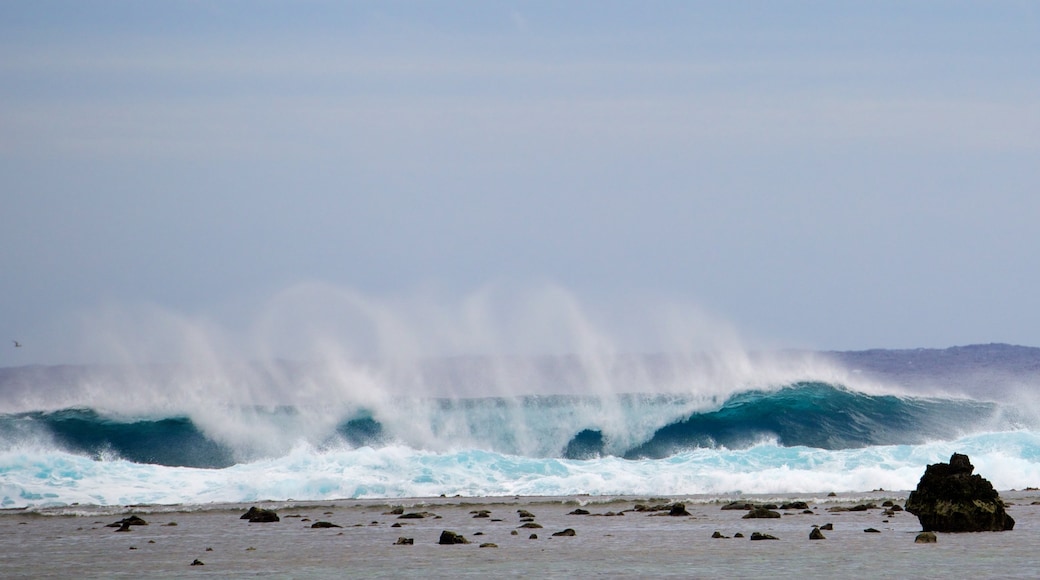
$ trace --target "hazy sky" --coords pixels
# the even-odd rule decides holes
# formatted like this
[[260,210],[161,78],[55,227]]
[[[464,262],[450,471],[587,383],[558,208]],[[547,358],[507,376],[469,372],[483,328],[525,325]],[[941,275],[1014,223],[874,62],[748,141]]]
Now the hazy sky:
[[0,366],[91,361],[120,349],[146,359],[167,347],[197,357],[199,348],[295,357],[307,353],[276,337],[337,336],[359,352],[374,340],[377,352],[565,349],[599,339],[625,350],[667,348],[729,335],[751,344],[832,349],[935,347],[990,341],[1040,346],[1040,4],[1031,1],[825,2],[499,2],[79,1],[0,2],[0,337],[25,343],[0,349]]

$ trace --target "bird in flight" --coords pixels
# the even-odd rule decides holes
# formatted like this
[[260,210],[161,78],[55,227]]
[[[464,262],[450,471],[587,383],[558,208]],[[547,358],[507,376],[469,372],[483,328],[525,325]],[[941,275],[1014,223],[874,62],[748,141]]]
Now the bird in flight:
[[15,348],[19,348],[22,347],[22,344],[16,340],[13,340],[14,346]]

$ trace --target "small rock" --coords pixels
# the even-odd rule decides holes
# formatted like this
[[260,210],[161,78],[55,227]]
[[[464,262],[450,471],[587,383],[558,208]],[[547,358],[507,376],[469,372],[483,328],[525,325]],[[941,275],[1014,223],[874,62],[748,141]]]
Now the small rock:
[[518,511],[517,509],[518,516],[521,518],[535,518],[535,517],[532,513],[528,511],[523,509],[519,509]]
[[438,543],[441,545],[464,544],[468,544],[469,542],[465,537],[452,531],[444,530],[442,532]]
[[814,527],[810,533],[809,538],[811,540],[821,540],[826,539],[819,527]]
[[200,566],[205,564],[201,561],[202,560],[196,559],[189,565],[194,566]]
[[395,545],[414,545],[414,538],[399,537],[395,543]]
[[314,528],[340,528],[343,527],[330,522],[324,521],[319,521],[314,523],[309,527]]
[[675,503],[670,509],[668,515],[671,516],[690,516],[691,514],[685,509],[685,505],[682,503]]
[[580,508],[578,508],[569,513],[568,515],[590,515],[590,511]]
[[278,522],[280,519],[276,512],[273,510],[257,508],[256,506],[253,506],[244,514],[239,519],[245,519],[252,523]]
[[934,532],[926,531],[918,534],[915,538],[915,543],[937,543],[937,537]]
[[534,533],[533,533],[529,535],[529,540],[536,540],[538,539],[538,535]]
[[715,531],[712,535],[711,537],[715,539],[729,539],[729,537],[722,534],[718,531]]
[[741,518],[744,519],[771,518],[780,518],[781,514],[775,511],[761,507],[757,507]]
[[569,537],[577,535],[574,529],[569,528],[566,529],[558,532],[553,533],[552,536],[557,537]]
[[827,523],[820,527],[821,530],[829,530],[827,531],[833,530],[833,524],[831,523]]
[[524,529],[539,529],[544,527],[536,522],[526,522],[519,526],[519,528]]
[[866,533],[881,533],[880,531],[874,528],[868,528],[863,530]]
[[498,545],[494,543],[488,542],[479,545],[480,548],[498,548]]
[[733,538],[744,538],[744,535],[741,533],[739,532],[734,534]]
[[751,535],[750,540],[754,541],[763,540],[778,540],[778,538],[774,536],[768,534],[764,534],[757,532],[753,532]]

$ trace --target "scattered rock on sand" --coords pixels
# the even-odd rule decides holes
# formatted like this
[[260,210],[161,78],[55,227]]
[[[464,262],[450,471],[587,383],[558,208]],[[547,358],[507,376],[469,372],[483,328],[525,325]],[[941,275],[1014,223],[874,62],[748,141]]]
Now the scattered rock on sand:
[[966,455],[954,453],[948,463],[939,463],[928,465],[915,491],[911,492],[906,502],[906,510],[917,516],[924,531],[953,532],[1004,531],[1013,529],[1015,522],[1005,511],[1005,505],[990,482],[977,474],[972,474],[974,467]]

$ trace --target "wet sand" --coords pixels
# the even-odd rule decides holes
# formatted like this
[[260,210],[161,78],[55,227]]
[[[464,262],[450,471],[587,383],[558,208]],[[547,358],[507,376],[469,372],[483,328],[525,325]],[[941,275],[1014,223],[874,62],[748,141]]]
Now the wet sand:
[[[399,500],[349,500],[189,506],[73,507],[0,511],[0,575],[6,578],[111,577],[181,578],[190,576],[299,578],[502,577],[833,577],[1035,577],[1035,535],[1040,515],[1038,492],[1001,492],[1018,524],[1012,532],[940,535],[936,545],[914,544],[920,526],[913,515],[900,511],[887,515],[881,505],[887,500],[902,506],[906,492],[874,492],[840,495],[626,498],[578,497],[556,498],[438,498]],[[743,519],[746,511],[720,509],[735,499],[758,503],[807,502],[810,513],[788,509],[777,519]],[[239,518],[252,505],[277,511],[279,522],[251,523]],[[682,502],[690,515],[670,516],[667,511],[635,511],[637,506],[662,506]],[[123,532],[107,526],[134,513],[149,523]],[[441,545],[437,542],[445,529],[464,535],[469,544]],[[833,524],[823,540],[808,539],[814,525]],[[538,527],[525,527],[518,509],[531,512]],[[879,507],[862,511],[831,511],[871,502]],[[774,535],[778,541],[750,541],[752,532]],[[341,527],[312,528],[321,520]],[[574,530],[574,536],[552,536],[568,528]],[[414,545],[397,545],[400,537],[413,539]],[[400,518],[409,513],[424,513],[423,518]],[[577,508],[589,511],[588,515],[572,514]],[[711,538],[715,531],[729,538]],[[475,517],[484,509],[489,517]]]

